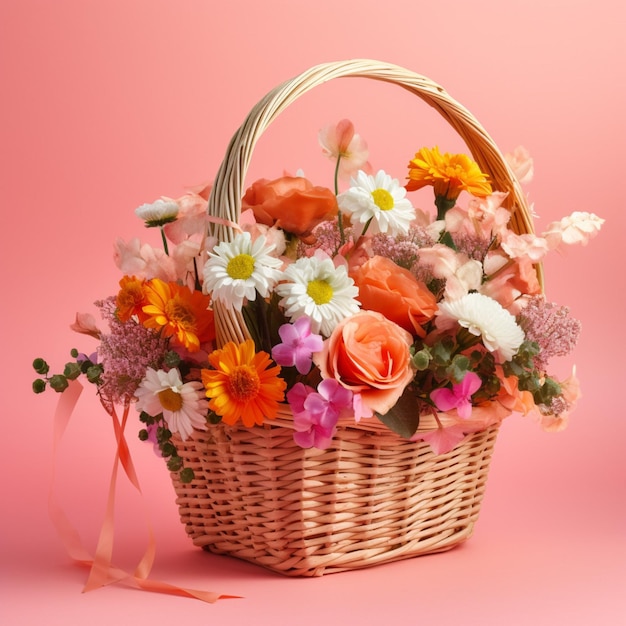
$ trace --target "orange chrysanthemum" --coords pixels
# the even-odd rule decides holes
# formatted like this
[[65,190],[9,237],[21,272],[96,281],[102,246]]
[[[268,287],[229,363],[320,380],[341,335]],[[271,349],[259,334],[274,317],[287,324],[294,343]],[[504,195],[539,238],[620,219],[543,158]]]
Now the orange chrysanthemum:
[[216,350],[209,355],[209,361],[214,370],[203,369],[201,373],[207,396],[210,400],[209,408],[221,417],[226,424],[233,425],[240,419],[247,428],[257,424],[262,424],[265,418],[275,418],[278,408],[278,403],[284,400],[285,381],[278,377],[281,368],[277,366],[270,367],[272,362],[266,352],[255,352],[254,342],[250,339],[239,345],[229,341],[222,349]]
[[435,196],[454,201],[462,190],[478,197],[484,197],[493,193],[487,175],[483,173],[477,163],[465,154],[457,154],[441,153],[436,145],[433,149],[424,148],[420,149],[409,163],[409,181],[406,186],[407,191],[417,190],[431,184],[434,188]]
[[116,310],[118,319],[123,322],[128,321],[133,315],[137,315],[142,321],[145,317],[142,308],[146,304],[146,300],[144,290],[144,280],[133,277],[125,276],[119,281],[120,289],[116,298]]
[[142,309],[146,318],[143,322],[144,326],[161,330],[165,336],[174,336],[178,342],[191,352],[198,351],[201,345],[215,338],[215,332],[213,312],[208,309],[210,302],[210,297],[198,291],[192,291],[188,288],[174,283],[168,283],[156,278],[145,283],[144,290],[147,304]]

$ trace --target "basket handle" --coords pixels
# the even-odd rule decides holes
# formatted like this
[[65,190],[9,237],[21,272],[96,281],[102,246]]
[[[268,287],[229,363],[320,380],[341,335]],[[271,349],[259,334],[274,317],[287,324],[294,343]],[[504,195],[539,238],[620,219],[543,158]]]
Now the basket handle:
[[276,87],[257,103],[232,138],[215,179],[208,206],[208,214],[224,221],[211,224],[211,233],[219,240],[231,241],[235,232],[226,222],[238,222],[246,174],[255,144],[266,129],[283,110],[307,91],[330,80],[343,77],[363,77],[396,84],[415,94],[438,111],[458,133],[483,171],[488,173],[495,189],[509,193],[506,205],[512,212],[511,226],[518,233],[533,233],[532,219],[526,198],[515,176],[492,139],[471,113],[455,100],[441,87],[426,77],[396,65],[365,59],[357,59],[318,65]]
[[[510,224],[514,231],[520,233],[533,233],[532,217],[524,194],[518,181],[495,143],[471,113],[449,96],[445,90],[428,78],[396,65],[364,58],[317,65],[274,88],[254,106],[231,140],[214,182],[207,209],[210,216],[216,218],[209,224],[209,233],[221,241],[232,241],[235,231],[229,224],[238,223],[247,170],[255,144],[268,126],[285,108],[310,89],[336,78],[349,77],[361,77],[396,84],[415,94],[438,111],[458,133],[483,171],[489,175],[496,190],[509,193],[505,204],[512,213]],[[217,342],[221,345],[229,340],[241,342],[250,336],[241,313],[225,306],[219,301],[214,302]],[[537,266],[538,275],[541,282],[541,267]]]

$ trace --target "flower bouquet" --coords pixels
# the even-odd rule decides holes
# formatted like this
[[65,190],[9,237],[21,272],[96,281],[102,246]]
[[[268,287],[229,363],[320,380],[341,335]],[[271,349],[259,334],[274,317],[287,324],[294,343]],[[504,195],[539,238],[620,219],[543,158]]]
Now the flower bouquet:
[[[535,235],[522,185],[532,177],[532,161],[522,148],[504,158],[473,116],[430,80],[398,67],[368,60],[319,65],[270,92],[252,111],[233,139],[212,187],[140,206],[135,213],[162,236],[158,247],[135,239],[115,244],[115,261],[122,274],[117,292],[95,304],[108,327],[102,330],[91,314],[79,314],[72,328],[99,341],[97,348],[74,352],[63,373],[52,375],[44,359],[35,360],[35,392],[50,387],[60,392],[81,375],[93,384],[106,411],[134,406],[140,415],[140,438],[151,441],[171,472],[183,523],[197,546],[236,556],[290,575],[318,575],[448,549],[468,537],[477,518],[498,426],[511,413],[534,416],[547,431],[563,428],[579,394],[575,375],[560,381],[548,372],[550,358],[571,352],[581,324],[543,294],[541,264],[547,252],[572,243],[587,243],[604,221],[590,213],[575,213]],[[319,187],[300,174],[243,184],[255,140],[280,111],[302,93],[331,78],[357,75],[400,84],[440,111],[465,140],[471,154],[450,154],[435,147],[418,149],[398,176],[370,167],[367,145],[346,119],[319,132],[322,152],[334,162],[334,183]],[[418,207],[415,191],[432,186],[434,206]]]

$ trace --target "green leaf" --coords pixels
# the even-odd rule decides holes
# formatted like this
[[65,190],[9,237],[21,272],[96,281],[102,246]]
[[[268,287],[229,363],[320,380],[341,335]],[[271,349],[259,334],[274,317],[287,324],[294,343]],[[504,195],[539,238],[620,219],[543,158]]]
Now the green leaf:
[[447,367],[449,365],[454,347],[454,343],[448,340],[449,338],[445,337],[442,341],[437,342],[431,349],[432,356],[435,364],[439,366],[443,366]]
[[179,476],[180,479],[183,484],[187,484],[191,482],[195,477],[195,475],[193,469],[189,468],[185,468],[180,471]]
[[413,367],[419,371],[423,371],[428,369],[430,361],[432,360],[432,356],[428,347],[424,347],[424,348],[418,351],[413,355],[412,359],[412,363]]
[[66,364],[64,370],[63,375],[70,380],[74,380],[78,378],[81,373],[81,369],[79,364],[75,362],[71,362]]
[[464,355],[458,354],[454,356],[454,357],[450,365],[446,370],[447,375],[456,383],[460,383],[469,369],[470,365],[470,361],[468,357]]
[[98,384],[101,375],[103,371],[102,365],[92,365],[87,369],[86,374],[87,378],[89,382]]
[[45,360],[41,358],[38,358],[33,361],[33,367],[37,373],[43,375],[47,374],[49,370],[49,366]]
[[46,385],[46,381],[42,379],[37,379],[33,381],[32,386],[33,392],[37,394],[41,393],[45,391]]
[[394,407],[387,413],[383,415],[376,413],[377,416],[388,428],[402,437],[408,439],[415,433],[419,425],[420,418],[418,404],[416,399],[411,390],[407,388]]
[[165,354],[164,359],[164,364],[169,368],[173,368],[178,367],[181,361],[180,355],[174,351],[170,350]]
[[178,471],[182,468],[183,462],[181,457],[177,456],[172,456],[167,462],[167,466],[170,471],[174,472]]
[[176,456],[177,452],[175,446],[170,442],[166,442],[160,445],[163,456],[167,457],[170,456],[173,458],[181,458]]
[[62,375],[58,374],[52,376],[49,381],[50,386],[57,392],[63,392],[67,388],[69,384],[67,378]]

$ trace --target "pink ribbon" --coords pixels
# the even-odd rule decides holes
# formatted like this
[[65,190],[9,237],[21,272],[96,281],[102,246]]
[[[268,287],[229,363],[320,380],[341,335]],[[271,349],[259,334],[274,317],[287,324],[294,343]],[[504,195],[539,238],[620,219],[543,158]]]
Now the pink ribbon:
[[109,412],[112,418],[117,443],[105,513],[94,557],[85,549],[77,532],[57,502],[54,493],[55,471],[58,448],[83,389],[79,381],[72,381],[69,386],[61,395],[55,413],[54,421],[52,477],[49,498],[49,513],[61,540],[68,554],[76,564],[90,568],[88,579],[83,590],[85,592],[117,583],[147,591],[198,599],[212,604],[219,599],[240,597],[180,587],[148,578],[155,558],[156,546],[152,528],[148,520],[148,545],[134,572],[130,573],[113,565],[112,558],[114,539],[114,513],[118,466],[121,464],[130,482],[143,497],[137,476],[124,433],[129,411],[129,404],[125,405],[121,422],[114,407]]

